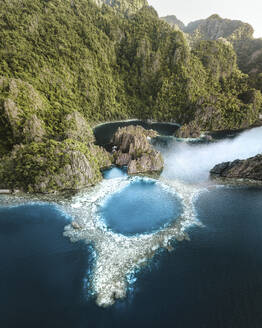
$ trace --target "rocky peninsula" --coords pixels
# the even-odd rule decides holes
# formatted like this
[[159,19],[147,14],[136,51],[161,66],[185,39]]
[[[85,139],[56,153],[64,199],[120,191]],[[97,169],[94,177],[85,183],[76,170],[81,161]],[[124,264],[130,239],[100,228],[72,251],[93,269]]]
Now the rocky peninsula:
[[249,180],[253,180],[258,182],[262,182],[262,154],[258,154],[257,156],[249,158],[245,160],[236,160],[232,162],[225,162],[217,165],[210,171],[211,177],[216,178],[242,179]]

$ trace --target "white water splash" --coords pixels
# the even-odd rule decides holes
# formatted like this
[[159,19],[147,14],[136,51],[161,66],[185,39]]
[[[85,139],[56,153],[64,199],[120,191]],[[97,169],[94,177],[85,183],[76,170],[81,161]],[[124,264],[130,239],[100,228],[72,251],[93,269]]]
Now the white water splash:
[[238,159],[245,159],[257,155],[258,153],[262,153],[262,127],[260,127],[242,133],[242,134],[234,139],[229,139],[207,144],[190,144],[182,142],[176,142],[167,150],[162,150],[165,160],[165,167],[162,176],[167,179],[177,179],[192,183],[197,183],[208,180],[209,172],[216,164],[224,162],[231,161]]

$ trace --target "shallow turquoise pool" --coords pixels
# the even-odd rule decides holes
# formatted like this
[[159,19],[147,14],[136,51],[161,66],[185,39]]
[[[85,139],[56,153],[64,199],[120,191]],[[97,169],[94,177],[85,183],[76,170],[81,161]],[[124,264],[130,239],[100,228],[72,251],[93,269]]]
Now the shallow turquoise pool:
[[104,222],[112,231],[126,235],[131,235],[145,233],[151,233],[166,226],[178,218],[182,210],[182,206],[179,198],[175,194],[170,192],[164,188],[154,180],[141,179],[137,179],[121,190],[122,191],[117,192],[106,199],[100,208],[99,213]]

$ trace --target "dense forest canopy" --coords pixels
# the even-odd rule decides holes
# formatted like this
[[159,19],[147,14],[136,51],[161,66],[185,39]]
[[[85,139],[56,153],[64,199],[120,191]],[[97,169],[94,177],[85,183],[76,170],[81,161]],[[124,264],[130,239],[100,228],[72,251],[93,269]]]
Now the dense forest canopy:
[[[97,122],[130,118],[153,119],[161,121],[174,121],[185,125],[181,132],[188,135],[211,129],[217,130],[240,128],[250,126],[258,119],[262,101],[260,92],[255,89],[258,82],[251,79],[238,69],[236,54],[231,44],[225,40],[201,40],[192,48],[183,32],[175,29],[159,18],[155,10],[147,5],[146,1],[134,1],[48,0],[0,0],[1,8],[0,17],[0,156],[8,157],[9,167],[13,169],[9,157],[20,158],[28,152],[32,158],[39,153],[44,156],[46,142],[48,152],[69,150],[89,153],[92,149],[84,149],[81,144],[87,145],[90,140],[75,140],[74,134],[68,135],[68,116],[72,122],[85,120],[85,124],[92,126]],[[28,162],[22,166],[23,175],[33,165]],[[2,173],[7,175],[2,163]]]

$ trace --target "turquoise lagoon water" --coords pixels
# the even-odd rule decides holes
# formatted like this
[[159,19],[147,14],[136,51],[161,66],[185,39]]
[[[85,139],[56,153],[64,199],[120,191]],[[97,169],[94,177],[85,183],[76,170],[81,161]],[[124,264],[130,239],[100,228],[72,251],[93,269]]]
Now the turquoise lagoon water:
[[115,232],[127,235],[146,233],[150,233],[166,226],[174,220],[181,214],[182,206],[178,197],[164,188],[154,180],[141,178],[131,183],[120,191],[117,192],[106,199],[100,209],[100,214],[103,220],[108,227]]

